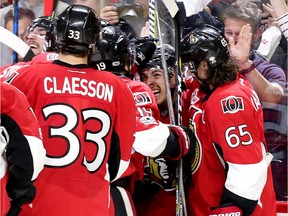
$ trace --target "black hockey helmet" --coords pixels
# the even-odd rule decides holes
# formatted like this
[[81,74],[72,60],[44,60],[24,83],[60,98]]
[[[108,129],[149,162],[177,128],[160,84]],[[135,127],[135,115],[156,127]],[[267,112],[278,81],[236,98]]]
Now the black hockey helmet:
[[46,42],[44,51],[55,51],[56,49],[55,40],[55,36],[53,30],[53,22],[52,17],[48,16],[41,16],[36,18],[35,18],[27,28],[25,34],[27,36],[31,33],[35,34],[39,37],[45,38]]
[[42,17],[38,17],[33,20],[32,20],[31,24],[27,27],[25,34],[25,36],[27,36],[31,33],[33,33],[40,37],[45,38],[50,29],[52,21],[51,20],[49,16],[40,16]]
[[42,16],[38,17],[33,20],[32,21],[29,27],[27,28],[32,29],[33,29],[37,27],[39,27],[43,28],[48,31],[50,29],[51,23],[51,17],[49,16]]
[[65,50],[73,53],[88,53],[93,50],[93,46],[98,39],[100,30],[100,20],[97,15],[95,11],[91,8],[83,5],[71,5],[62,12],[55,21],[55,28],[54,28],[56,36],[56,41],[57,45],[60,50]]
[[[169,44],[163,44],[164,58],[166,61],[167,68],[169,76],[170,78],[175,69],[176,58],[175,55],[175,48]],[[151,60],[143,67],[140,69],[154,68],[163,68],[162,60],[162,56],[161,49],[160,45],[158,45],[157,44],[156,49]],[[140,72],[141,74],[141,71]]]
[[136,34],[134,30],[131,26],[127,21],[120,17],[119,20],[119,21],[115,27],[117,28],[126,34],[129,40],[131,40],[135,38],[136,38]]
[[[98,47],[100,54],[100,59],[96,63],[96,65],[100,63],[105,64],[105,68],[102,69],[116,72],[123,72],[121,71],[129,72],[134,64],[135,60],[135,44],[130,41],[125,33],[118,29],[112,26],[107,26],[102,29],[100,35],[100,41]],[[125,65],[129,66],[125,69]]]
[[229,58],[228,44],[221,31],[214,27],[206,24],[203,28],[196,29],[189,33],[181,40],[180,45],[181,60],[183,64],[184,63],[193,62],[196,70],[201,60],[207,60],[207,61],[211,68],[215,68],[220,64],[228,60]]
[[[163,44],[164,58],[166,60],[167,66],[175,67],[175,62],[176,61],[175,56],[175,48],[169,44]],[[160,44],[159,46],[158,44],[152,58],[151,63],[159,66],[162,67],[162,56]]]

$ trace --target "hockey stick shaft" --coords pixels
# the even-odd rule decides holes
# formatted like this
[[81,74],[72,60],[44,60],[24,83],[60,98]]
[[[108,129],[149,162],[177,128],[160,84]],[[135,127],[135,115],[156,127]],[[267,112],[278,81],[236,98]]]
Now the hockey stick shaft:
[[157,38],[158,36],[160,46],[161,58],[164,74],[165,83],[167,95],[167,100],[169,115],[170,119],[170,123],[175,125],[175,121],[173,105],[171,93],[169,85],[169,79],[165,57],[165,53],[163,45],[162,33],[161,31],[159,18],[158,9],[158,4],[157,0],[149,0],[149,36],[152,38]]
[[[13,21],[13,31],[14,35],[18,36],[18,29],[19,25],[18,27],[19,21],[19,9],[18,0],[14,0],[13,3],[13,14],[14,12]],[[18,56],[17,52],[13,51],[12,57],[13,59],[13,64],[17,63],[18,61]]]
[[164,73],[165,84],[166,88],[167,99],[168,109],[170,119],[170,123],[174,125],[176,124],[174,113],[172,97],[169,83],[169,79],[167,65],[165,57],[165,53],[164,46],[160,24],[158,10],[158,0],[156,0],[155,3],[155,7],[156,23],[159,40],[161,56],[161,60]]
[[[178,6],[174,0],[163,0],[163,2],[168,10],[172,18],[173,18],[175,31],[175,40],[174,44],[175,48],[175,56],[176,60],[175,69],[176,83],[175,100],[176,104],[175,104],[177,112],[176,119],[176,124],[178,125],[182,125],[182,89],[181,87],[182,83],[181,62],[179,50],[180,36],[180,14]],[[178,165],[176,171],[177,180],[176,189],[176,215],[178,216],[182,216],[183,214],[186,216],[188,215],[187,210],[185,193],[184,189],[183,174],[183,161],[181,158],[178,162]]]
[[[161,31],[158,11],[159,11],[157,0],[150,0],[149,5],[149,27],[150,37],[158,36],[160,45],[161,56],[162,64],[164,72],[165,83],[167,94],[167,100],[168,108],[170,119],[170,123],[180,125],[182,124],[182,98],[181,83],[182,79],[181,74],[179,56],[180,29],[179,20],[179,10],[177,4],[172,0],[163,0],[164,5],[165,5],[174,21],[175,29],[175,46],[176,66],[175,71],[177,87],[176,91],[176,95],[177,121],[175,119],[174,113],[173,102],[170,90],[168,72],[165,57],[165,51],[163,45],[163,36]],[[177,179],[176,190],[176,215],[178,216],[187,215],[186,201],[185,198],[183,178],[183,163],[182,159],[181,159],[176,170]],[[155,33],[156,26],[158,35]]]
[[[175,25],[175,55],[176,61],[175,74],[177,79],[176,80],[176,86],[177,90],[175,92],[175,98],[177,110],[177,125],[182,125],[182,89],[181,87],[182,83],[181,62],[179,50],[180,36],[180,15],[179,10],[175,15],[174,19]],[[180,209],[184,212],[177,211],[175,215],[182,215],[183,212],[185,216],[189,215],[187,213],[186,199],[184,190],[183,173],[183,161],[181,158],[178,162],[178,166],[176,172],[178,176],[177,180],[177,184],[179,188],[178,196],[180,196],[175,200],[179,200],[178,206],[183,209]]]
[[154,38],[156,38],[156,27],[155,22],[156,24],[155,17],[156,17],[155,14],[155,0],[149,0],[149,11],[148,9],[149,15],[148,13],[149,17],[149,37]]

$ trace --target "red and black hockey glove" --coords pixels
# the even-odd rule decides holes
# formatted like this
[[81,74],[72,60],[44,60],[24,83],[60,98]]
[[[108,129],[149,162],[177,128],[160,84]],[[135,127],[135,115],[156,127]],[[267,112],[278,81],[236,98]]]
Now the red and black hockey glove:
[[161,155],[162,155],[168,158],[176,160],[181,158],[188,153],[192,155],[194,154],[195,150],[196,137],[195,136],[191,129],[187,127],[174,125],[170,125],[169,127],[170,131],[170,135],[167,140],[167,144],[165,149]]
[[221,207],[213,208],[210,213],[209,216],[221,216],[225,215],[234,216],[244,216],[242,210],[236,206],[228,206],[224,207],[225,206]]

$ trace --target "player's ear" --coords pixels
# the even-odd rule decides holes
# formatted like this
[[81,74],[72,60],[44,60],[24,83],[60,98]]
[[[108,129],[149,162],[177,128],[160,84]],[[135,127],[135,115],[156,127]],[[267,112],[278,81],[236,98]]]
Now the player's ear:
[[201,65],[203,69],[207,71],[208,69],[208,65],[207,61],[204,60],[200,62]]
[[210,76],[209,71],[209,66],[207,61],[206,60],[202,60],[201,62],[200,60],[199,66],[197,68],[198,77],[204,80],[205,80]]

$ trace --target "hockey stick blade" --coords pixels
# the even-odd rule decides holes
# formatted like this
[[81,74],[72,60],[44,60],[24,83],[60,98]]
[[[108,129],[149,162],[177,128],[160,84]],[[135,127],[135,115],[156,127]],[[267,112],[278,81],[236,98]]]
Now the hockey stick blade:
[[175,1],[173,0],[162,0],[164,4],[168,10],[172,18],[174,18],[177,13],[179,10],[179,9]]
[[6,45],[16,52],[22,57],[23,57],[24,61],[29,61],[35,56],[33,52],[27,44],[22,40],[11,32],[4,28],[5,27],[0,26],[1,30],[0,38],[0,42]]

